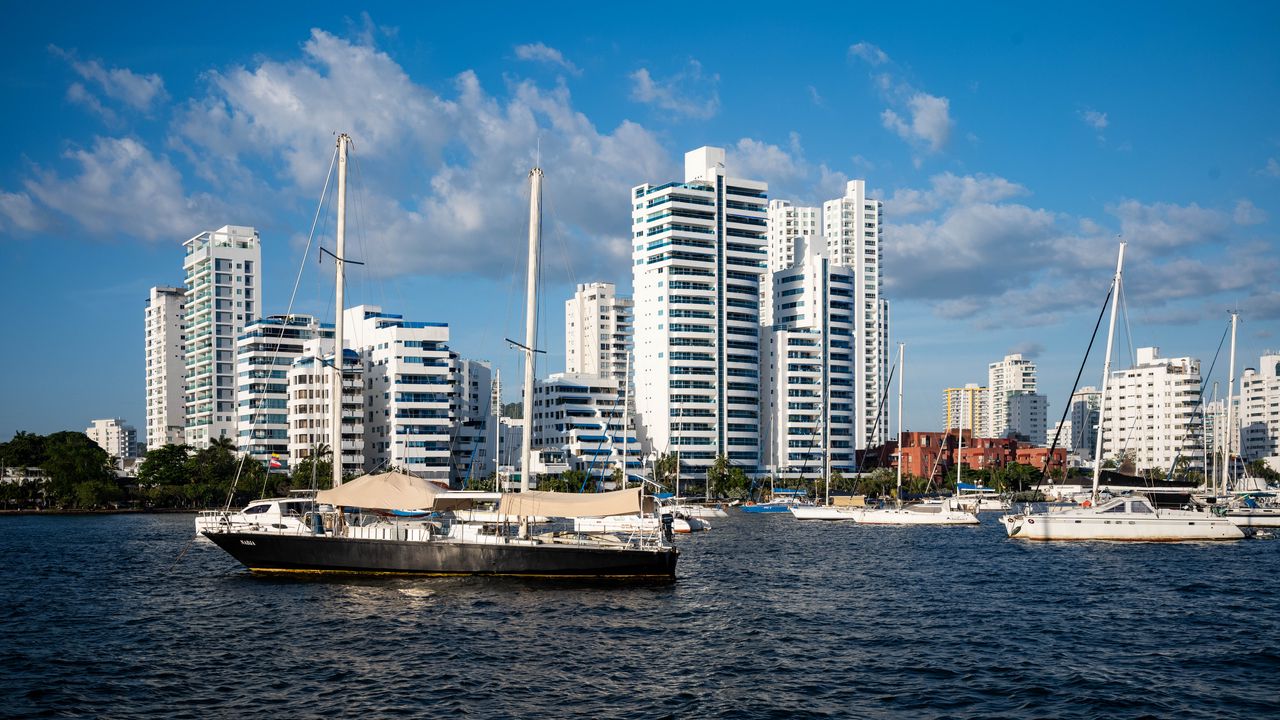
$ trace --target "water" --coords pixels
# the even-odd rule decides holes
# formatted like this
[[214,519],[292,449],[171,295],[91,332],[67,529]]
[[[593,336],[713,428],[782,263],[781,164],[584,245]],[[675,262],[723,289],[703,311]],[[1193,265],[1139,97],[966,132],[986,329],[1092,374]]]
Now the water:
[[978,528],[880,528],[796,522],[788,516],[735,516],[702,535],[681,537],[680,581],[671,586],[631,588],[570,586],[482,579],[305,580],[252,577],[212,544],[198,543],[169,570],[193,532],[191,515],[0,518],[0,716],[87,717],[367,716],[808,718],[847,717],[1252,718],[1277,715],[1276,682],[1280,668],[1280,541],[1254,541],[1205,545],[1029,544],[1008,541],[992,515]]

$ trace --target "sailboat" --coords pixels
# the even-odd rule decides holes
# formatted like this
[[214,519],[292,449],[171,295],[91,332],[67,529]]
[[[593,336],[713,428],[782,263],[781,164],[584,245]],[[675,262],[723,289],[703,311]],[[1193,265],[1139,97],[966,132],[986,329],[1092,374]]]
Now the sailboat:
[[[231,527],[202,533],[252,571],[270,573],[284,572],[413,575],[487,575],[587,579],[674,579],[678,552],[661,529],[625,537],[581,534],[539,525],[536,519],[620,515],[644,512],[652,503],[640,487],[593,495],[530,491],[537,264],[541,222],[541,170],[535,167],[530,173],[531,191],[527,300],[521,493],[501,493],[496,507],[501,522],[470,522],[453,515],[476,505],[475,493],[453,493],[415,476],[394,472],[364,476],[343,485],[341,462],[334,462],[333,488],[317,493],[316,503],[334,506],[334,512],[311,512],[296,533],[267,533]],[[338,137],[338,196],[335,347],[340,354],[343,344],[346,172],[350,138],[344,133]],[[341,448],[341,370],[333,367],[332,447]],[[421,511],[429,515],[406,518],[385,511]],[[347,512],[343,509],[378,510],[372,513]]]
[[[1091,498],[1084,506],[1051,512],[1027,512],[1006,514],[1000,518],[1010,538],[1046,541],[1099,540],[1134,541],[1180,541],[1235,540],[1244,538],[1243,532],[1226,519],[1204,511],[1158,509],[1148,498],[1137,495],[1123,496],[1100,502],[1099,485],[1102,463],[1102,424],[1100,420],[1095,447]],[[1099,419],[1106,416],[1110,367],[1118,301],[1121,288],[1125,243],[1121,243],[1111,291],[1110,318],[1103,369]]]

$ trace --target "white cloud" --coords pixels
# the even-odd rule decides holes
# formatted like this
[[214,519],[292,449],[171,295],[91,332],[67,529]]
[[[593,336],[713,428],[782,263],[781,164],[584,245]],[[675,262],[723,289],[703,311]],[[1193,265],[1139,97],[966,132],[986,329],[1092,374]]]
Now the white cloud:
[[[955,123],[950,114],[950,103],[947,97],[935,95],[919,90],[900,78],[891,70],[878,70],[871,75],[872,82],[890,106],[882,111],[880,117],[883,126],[896,134],[918,150],[934,154],[945,148],[949,141]],[[877,47],[864,41],[850,47],[850,55],[859,57],[875,69],[890,63],[889,57]],[[916,167],[921,166],[922,160],[918,155],[914,160]]]
[[1267,221],[1268,215],[1265,211],[1257,207],[1249,199],[1242,199],[1237,201],[1232,217],[1233,221],[1238,225],[1244,226],[1261,224]]
[[1024,341],[1012,347],[1008,350],[1007,354],[1020,354],[1029,359],[1035,359],[1044,352],[1044,348],[1043,344],[1033,341]]
[[[49,220],[42,208],[35,205],[28,193],[20,193],[0,192],[0,216],[9,228],[30,232],[45,229],[49,224]],[[0,225],[0,230],[5,229],[4,225]]]
[[922,213],[935,211],[950,205],[967,205],[979,202],[995,203],[1011,198],[1029,194],[1025,187],[1001,177],[982,174],[957,176],[949,172],[934,175],[930,179],[931,188],[924,190],[900,187],[886,202],[886,213],[894,219]]
[[1107,114],[1090,108],[1085,108],[1078,112],[1079,116],[1084,123],[1098,131],[1105,130],[1109,124]]
[[889,61],[887,54],[876,45],[863,41],[850,46],[849,49],[849,54],[861,58],[869,64],[875,66],[883,65]]
[[825,107],[825,101],[814,85],[808,85],[807,88],[811,101],[815,107]]
[[547,63],[558,66],[573,75],[580,75],[582,71],[571,62],[565,59],[561,51],[539,42],[537,43],[517,45],[514,49],[517,58],[521,60]]
[[[153,155],[141,142],[132,138],[98,137],[90,148],[69,150],[64,156],[78,167],[75,173],[64,176],[48,170],[39,169],[24,184],[26,200],[15,200],[11,206],[24,211],[29,219],[39,217],[31,201],[38,202],[41,208],[71,219],[91,235],[133,237],[149,240],[180,240],[192,235],[192,227],[205,227],[224,217],[221,203],[207,194],[184,194],[182,176],[166,158]],[[24,226],[10,211],[11,205],[6,200],[5,215],[18,225]],[[25,229],[36,230],[42,221],[27,221]]]
[[808,172],[800,145],[799,136],[793,132],[790,136],[789,149],[784,149],[778,146],[750,138],[743,138],[726,151],[726,166],[730,168],[734,175],[745,178],[762,179],[770,183],[780,185],[805,176]]
[[1275,158],[1268,158],[1268,159],[1264,166],[1258,172],[1258,174],[1269,177],[1280,178],[1280,162]]
[[1184,206],[1160,202],[1145,205],[1131,199],[1106,206],[1106,211],[1120,221],[1119,232],[1126,241],[1140,248],[1156,248],[1169,249],[1209,243],[1223,239],[1225,229],[1229,222],[1228,215],[1220,211],[1204,208],[1194,203]]
[[719,75],[703,75],[701,63],[691,59],[686,69],[663,81],[654,78],[647,68],[641,68],[630,75],[632,82],[631,98],[636,101],[655,106],[679,116],[697,119],[708,119],[716,114],[719,108],[718,86]]
[[[50,44],[50,51],[67,61],[81,78],[95,85],[107,96],[136,110],[144,112],[150,111],[154,105],[166,97],[163,81],[158,74],[140,75],[126,68],[107,68],[98,60],[79,61],[74,53]],[[94,98],[93,104],[88,101],[89,93],[85,86],[77,83],[78,89],[73,92],[69,91],[69,97],[100,112],[103,106]]]

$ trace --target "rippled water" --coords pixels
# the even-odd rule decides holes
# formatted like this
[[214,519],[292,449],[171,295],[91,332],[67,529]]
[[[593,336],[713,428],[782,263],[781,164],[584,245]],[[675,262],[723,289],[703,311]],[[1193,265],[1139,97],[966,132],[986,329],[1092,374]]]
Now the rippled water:
[[175,564],[191,534],[192,516],[0,517],[0,716],[93,717],[365,716],[588,717],[1173,717],[1252,718],[1276,715],[1280,662],[1280,541],[1254,541],[1205,545],[1027,544],[1008,541],[992,515],[979,528],[894,528],[798,523],[788,516],[734,516],[709,533],[681,538],[679,581],[664,587],[582,587],[481,579],[303,581],[253,577],[210,543],[197,543]]

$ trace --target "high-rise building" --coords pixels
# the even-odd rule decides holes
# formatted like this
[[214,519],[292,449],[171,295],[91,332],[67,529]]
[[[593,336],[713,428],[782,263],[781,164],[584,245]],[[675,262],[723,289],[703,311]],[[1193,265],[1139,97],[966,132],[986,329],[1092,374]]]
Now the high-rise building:
[[823,203],[823,229],[830,259],[834,265],[850,268],[855,274],[855,293],[853,309],[855,352],[854,376],[855,402],[855,440],[857,447],[868,448],[882,444],[888,435],[885,408],[881,407],[888,381],[890,313],[889,302],[883,296],[883,202],[866,196],[865,180],[848,180],[844,196]]
[[[1100,404],[1100,392],[1096,387],[1088,386],[1078,390],[1071,396],[1069,413],[1067,418],[1066,437],[1059,440],[1059,447],[1067,448],[1071,453],[1084,460],[1092,461],[1095,452],[1098,422],[1098,411]],[[1051,435],[1047,440],[1052,441]]]
[[246,323],[258,317],[261,287],[261,254],[259,234],[251,227],[226,225],[216,230],[203,232],[186,241],[184,265],[186,289],[184,322],[186,326],[185,441],[195,447],[204,447],[217,438],[234,438],[236,430],[236,338],[242,333]]
[[237,374],[237,449],[269,468],[273,456],[282,461],[290,456],[289,372],[295,361],[303,355],[306,341],[319,337],[333,338],[333,325],[322,325],[313,317],[306,315],[274,315],[247,322],[244,331],[236,340]]
[[85,430],[85,434],[111,456],[118,459],[138,457],[138,448],[137,433],[135,428],[126,424],[123,419],[115,418],[91,420],[92,425]]
[[184,444],[185,406],[184,398],[185,376],[185,325],[184,321],[185,289],[176,287],[158,286],[151,288],[145,311],[145,419],[146,447],[153,449],[168,444]]
[[1021,391],[1017,391],[1009,395],[1007,402],[1007,428],[1003,436],[1012,437],[1035,446],[1043,446],[1045,442],[1048,408],[1047,398],[1043,394]]
[[[1009,407],[1010,398],[1016,393],[1036,393],[1036,364],[1019,354],[1009,354],[1003,360],[989,364],[988,388],[989,396],[987,404],[987,432],[989,437],[1006,437],[1010,432]],[[1021,429],[1024,435],[1029,435],[1028,429],[1015,428],[1015,433]],[[1041,426],[1039,435],[1043,436],[1045,427]]]
[[680,451],[682,464],[706,468],[720,455],[751,473],[760,471],[759,422],[746,415],[759,410],[759,362],[760,278],[766,267],[767,183],[730,176],[722,148],[704,147],[686,153],[684,181],[639,185],[632,189],[633,225],[633,285],[635,308],[635,384],[637,419],[646,448],[658,452]]
[[616,296],[616,287],[611,283],[596,282],[578,285],[574,297],[565,302],[566,373],[599,376],[623,379],[627,368],[627,356],[632,347],[633,308],[631,299]]
[[953,387],[944,389],[944,426],[948,431],[962,428],[967,432],[971,432],[973,437],[991,437],[987,425],[989,415],[987,407],[989,396],[988,388],[974,383],[969,383],[962,387]]
[[344,314],[344,329],[347,334],[346,343],[357,350],[365,364],[366,407],[364,452],[368,469],[396,468],[430,480],[446,483],[451,481],[451,442],[454,436],[451,411],[455,398],[457,380],[448,345],[450,329],[446,323],[405,321],[401,315],[386,313],[376,306],[364,305],[347,309]]
[[623,432],[624,412],[623,386],[620,379],[585,374],[557,373],[535,383],[533,426],[533,446],[536,452],[563,451],[568,466],[601,480],[608,480],[620,466],[625,451],[630,472],[639,472],[643,462],[636,437]]
[[1280,353],[1266,353],[1259,358],[1259,368],[1247,368],[1241,376],[1239,419],[1241,436],[1237,451],[1247,461],[1280,456]]
[[[333,452],[330,433],[332,372],[335,363],[334,340],[332,334],[305,341],[300,354],[293,361],[287,372],[288,390],[288,447],[289,467],[294,467],[323,446]],[[343,351],[342,375],[341,461],[344,475],[351,476],[370,470],[365,451],[364,414],[366,399],[364,378],[365,368],[359,353],[348,348]],[[320,484],[331,478],[318,476]]]
[[1113,372],[1108,382],[1106,404],[1102,411],[1103,462],[1131,452],[1139,470],[1158,469],[1169,472],[1178,458],[1184,459],[1191,469],[1203,468],[1200,429],[1195,410],[1200,400],[1200,362],[1189,357],[1167,359],[1160,357],[1158,347],[1137,348],[1137,363],[1133,368]]
[[463,359],[451,352],[451,361],[454,371],[455,393],[450,410],[454,431],[452,450],[453,484],[461,486],[468,480],[486,478],[496,471],[495,459],[497,432],[491,403],[493,396],[493,370],[487,361]]
[[[848,473],[858,470],[854,436],[856,402],[859,392],[854,385],[856,357],[853,312],[857,302],[856,273],[850,268],[831,264],[824,242],[801,237],[793,243],[797,259],[792,266],[770,273],[773,325],[762,328],[761,357],[762,448],[766,467],[775,472],[823,472],[829,451],[831,467]],[[880,425],[887,424],[887,416],[880,418]]]

